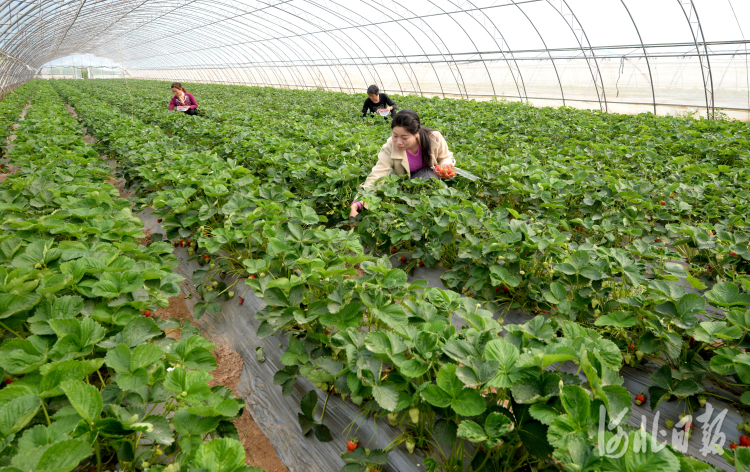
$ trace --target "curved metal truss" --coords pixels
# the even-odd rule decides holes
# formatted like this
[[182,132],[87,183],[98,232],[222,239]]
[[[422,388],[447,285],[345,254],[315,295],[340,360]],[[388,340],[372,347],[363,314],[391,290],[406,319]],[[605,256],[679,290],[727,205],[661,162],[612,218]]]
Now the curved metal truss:
[[[0,87],[3,93],[28,80],[48,61],[75,54],[92,54],[120,63],[131,77],[273,86],[359,92],[372,82],[389,92],[479,99],[500,98],[536,103],[622,111],[660,111],[660,107],[701,106],[710,118],[718,108],[750,111],[750,83],[746,43],[742,31],[750,28],[747,12],[736,0],[671,0],[652,0],[648,8],[671,8],[669,15],[684,17],[679,27],[673,26],[674,42],[647,42],[654,24],[637,0],[371,0],[0,0]],[[734,30],[710,42],[709,33],[717,34],[717,28],[706,29],[706,16],[715,24],[718,6],[732,13],[725,20]],[[733,89],[728,92],[728,70]],[[612,30],[601,31],[611,21]]]

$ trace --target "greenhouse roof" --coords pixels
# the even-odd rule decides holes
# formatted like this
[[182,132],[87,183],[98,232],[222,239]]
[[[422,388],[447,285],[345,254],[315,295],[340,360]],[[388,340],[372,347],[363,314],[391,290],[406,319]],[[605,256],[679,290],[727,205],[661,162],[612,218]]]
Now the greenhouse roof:
[[510,0],[295,0],[244,1],[224,0],[72,0],[45,1],[15,0],[0,2],[0,51],[5,55],[3,87],[26,81],[45,63],[71,54],[94,54],[121,64],[132,77],[277,86],[361,92],[372,82],[389,92],[483,99],[495,97],[547,105],[565,105],[613,111],[667,111],[675,107],[695,107],[710,115],[715,108],[750,111],[749,69],[745,31],[750,32],[750,3],[736,0]]

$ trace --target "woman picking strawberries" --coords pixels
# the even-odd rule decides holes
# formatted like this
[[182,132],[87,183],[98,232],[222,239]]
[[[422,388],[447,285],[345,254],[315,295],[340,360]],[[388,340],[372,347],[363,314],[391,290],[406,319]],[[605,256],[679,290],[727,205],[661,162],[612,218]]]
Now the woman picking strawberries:
[[178,111],[182,111],[186,114],[191,115],[197,115],[197,109],[198,105],[194,96],[186,91],[184,87],[178,82],[174,82],[171,86],[174,95],[171,100],[168,108],[171,112],[176,106]]
[[[391,123],[392,135],[382,147],[379,154],[377,162],[362,187],[366,189],[372,188],[377,180],[390,174],[407,175],[411,178],[432,178],[436,176],[445,178],[454,176],[452,167],[455,163],[453,153],[449,151],[446,141],[440,132],[423,126],[416,112],[409,109],[405,109],[394,115]],[[363,202],[356,201],[351,203],[350,217],[356,217],[364,206]]]

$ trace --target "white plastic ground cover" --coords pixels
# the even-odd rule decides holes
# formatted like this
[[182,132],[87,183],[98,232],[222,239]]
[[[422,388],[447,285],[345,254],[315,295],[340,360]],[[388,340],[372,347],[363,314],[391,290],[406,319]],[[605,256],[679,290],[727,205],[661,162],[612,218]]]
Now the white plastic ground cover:
[[[329,399],[323,423],[333,432],[334,441],[326,443],[302,435],[297,418],[301,397],[311,390],[317,390],[319,401],[318,412],[322,411],[325,394],[305,379],[299,379],[291,396],[285,398],[281,393],[281,387],[273,384],[273,375],[283,367],[278,358],[286,349],[286,336],[277,334],[269,338],[264,347],[265,363],[258,363],[255,354],[256,348],[265,344],[256,335],[259,324],[254,315],[266,305],[248,289],[243,306],[238,305],[237,297],[229,301],[220,301],[222,309],[220,314],[206,313],[197,323],[209,339],[216,344],[226,344],[242,356],[244,367],[238,386],[238,393],[246,402],[255,421],[274,447],[281,460],[293,472],[337,472],[344,464],[340,455],[350,434],[354,430],[362,446],[370,449],[383,448],[399,435],[399,430],[390,426],[386,420],[362,419],[356,406],[334,395]],[[707,402],[713,406],[714,413],[707,427],[726,409],[726,415],[718,428],[703,432],[700,423],[694,420],[695,428],[688,444],[688,454],[722,469],[731,470],[730,466],[720,455],[710,453],[703,436],[709,432],[713,443],[723,433],[726,447],[739,436],[737,425],[743,422],[740,412],[712,396]],[[655,426],[660,443],[672,442],[672,432],[666,430],[665,419],[671,419],[677,423],[679,414],[683,412],[676,401],[661,403],[656,412],[651,411],[648,400],[641,406],[633,405],[632,413],[626,423],[638,427],[643,423],[648,431],[653,434]],[[648,398],[648,389],[653,383],[649,376],[661,366],[647,362],[635,368],[625,366],[620,372],[626,388],[633,398],[641,392]],[[421,463],[425,456],[418,451],[409,456],[403,445],[389,452],[389,465],[383,469],[388,472],[407,472],[424,470]],[[181,285],[184,294],[192,296],[185,301],[192,315],[194,305],[200,300],[191,282],[193,272],[201,267],[196,261],[188,261],[186,250],[179,248],[174,252],[180,261],[178,272],[187,279]],[[409,282],[418,279],[426,279],[431,287],[445,288],[440,278],[446,269],[417,267],[408,278]],[[518,309],[505,312],[497,311],[495,319],[503,318],[503,324],[522,324],[534,317]],[[144,229],[150,229],[152,233],[164,233],[148,209],[136,215],[144,221]],[[722,397],[738,401],[737,396],[710,383],[704,383],[706,389]],[[567,361],[559,370],[575,374],[579,369],[573,364]],[[241,280],[234,290],[239,296],[245,292],[246,287]],[[459,328],[463,320],[455,317],[454,324]],[[693,417],[699,416],[706,411],[703,407]],[[392,257],[394,267],[398,266],[397,257]],[[655,422],[657,411],[660,418]]]

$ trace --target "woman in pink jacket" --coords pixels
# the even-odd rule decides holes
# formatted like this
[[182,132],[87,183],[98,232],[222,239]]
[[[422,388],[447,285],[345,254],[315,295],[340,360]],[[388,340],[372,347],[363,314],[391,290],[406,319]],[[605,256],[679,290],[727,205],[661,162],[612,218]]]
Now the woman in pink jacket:
[[170,86],[174,94],[167,109],[172,110],[177,107],[178,111],[182,111],[186,114],[191,115],[198,115],[196,110],[198,106],[196,99],[192,94],[187,92],[180,82],[175,82]]
[[[391,174],[406,175],[410,178],[434,178],[441,177],[432,171],[435,166],[452,166],[456,163],[453,154],[448,148],[446,141],[439,131],[422,126],[419,118],[416,112],[410,109],[404,109],[393,116],[391,124],[392,135],[382,147],[379,154],[377,163],[362,186],[365,190],[374,187],[377,180]],[[350,217],[356,217],[365,206],[362,201],[353,201],[351,205]]]

